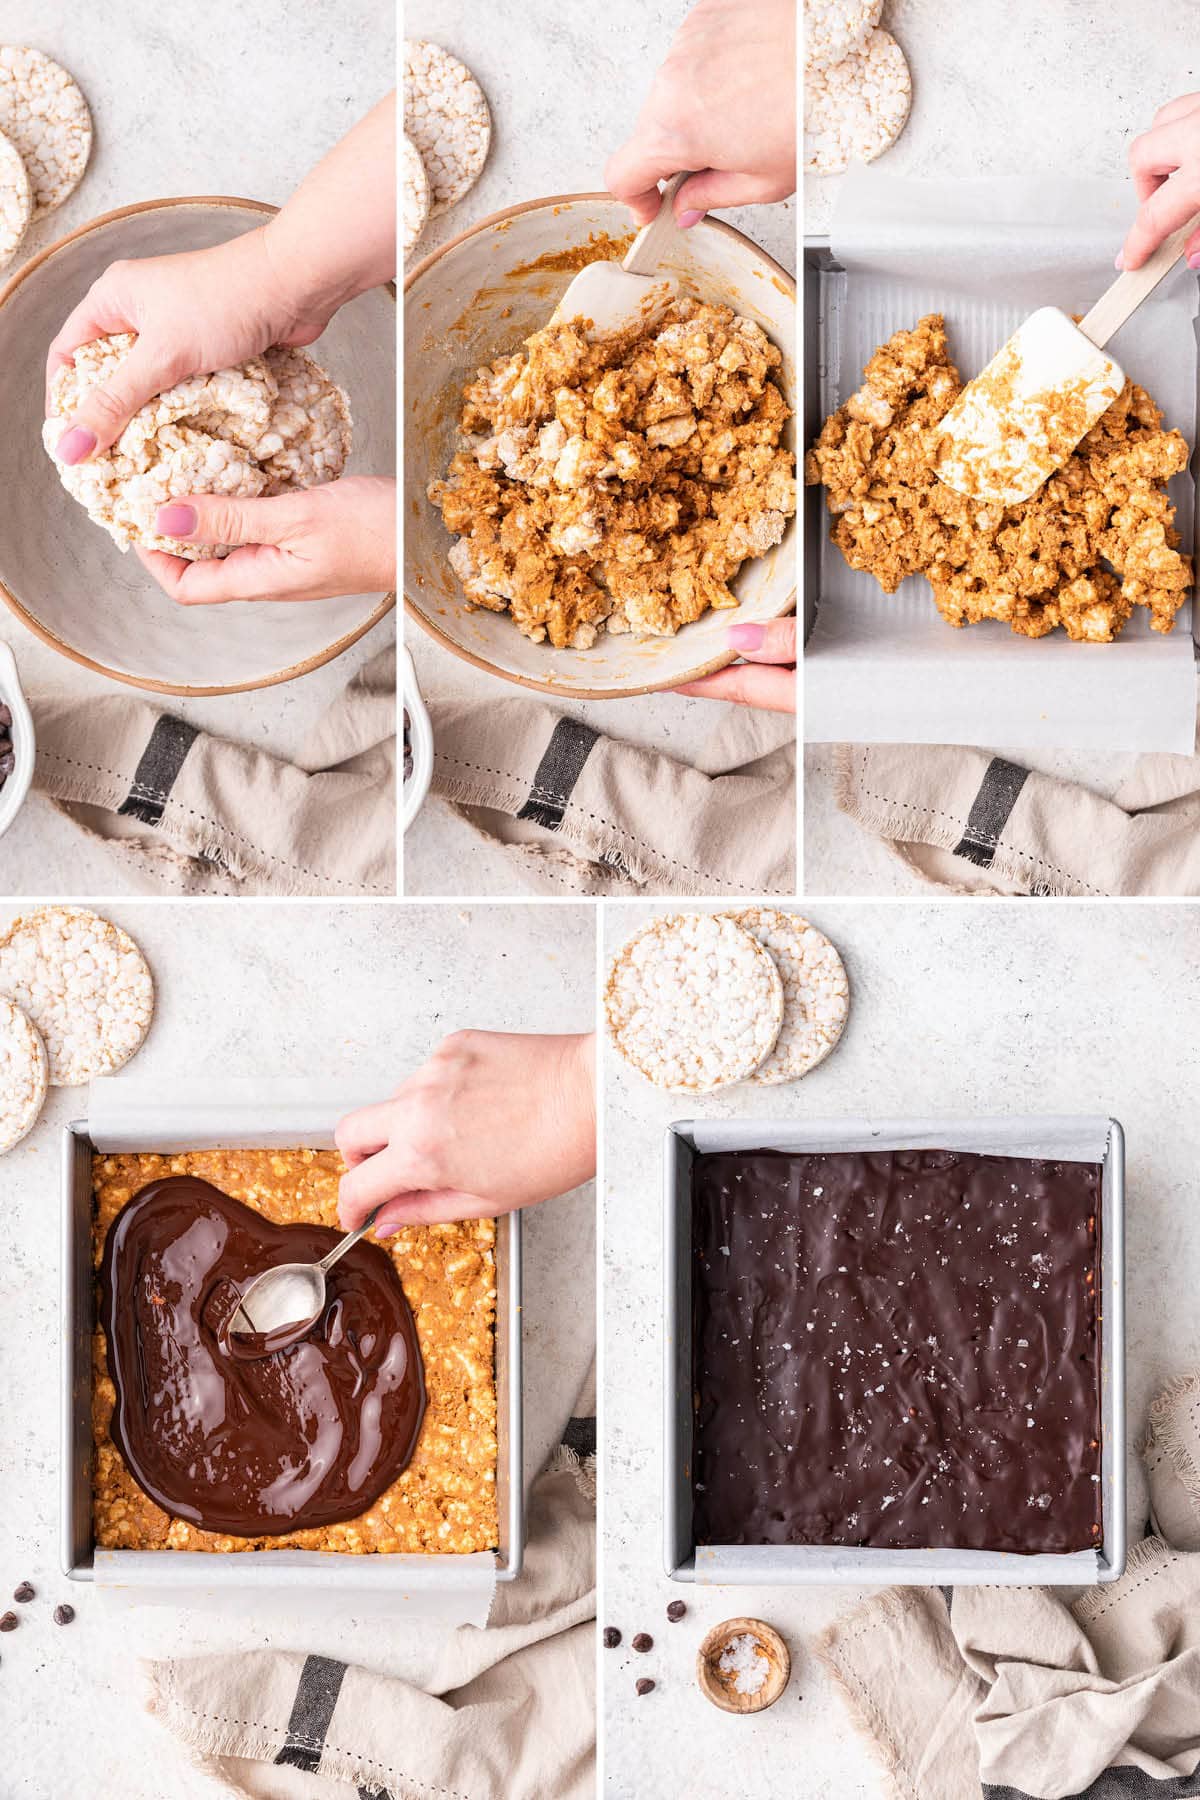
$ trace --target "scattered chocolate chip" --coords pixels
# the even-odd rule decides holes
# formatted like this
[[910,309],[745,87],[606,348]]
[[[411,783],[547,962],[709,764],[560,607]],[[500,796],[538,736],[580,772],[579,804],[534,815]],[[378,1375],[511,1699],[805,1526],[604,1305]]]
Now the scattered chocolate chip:
[[667,1605],[666,1615],[669,1621],[678,1622],[686,1615],[687,1609],[686,1604],[681,1600],[674,1600]]
[[643,1677],[636,1681],[636,1691],[639,1697],[643,1697],[653,1691],[656,1684],[652,1679]]
[[72,1622],[75,1617],[74,1607],[64,1603],[57,1606],[53,1613],[54,1622],[59,1625],[66,1625]]
[[604,1647],[610,1649],[619,1646],[622,1640],[622,1635],[619,1629],[611,1626],[604,1628],[603,1639]]
[[14,1591],[13,1598],[17,1603],[24,1604],[32,1601],[35,1597],[35,1588],[27,1581],[22,1581]]
[[632,1638],[632,1648],[639,1652],[648,1652],[653,1646],[653,1639],[648,1633],[640,1632]]
[[16,1629],[19,1623],[17,1615],[11,1611],[6,1611],[0,1618],[0,1632],[10,1632]]

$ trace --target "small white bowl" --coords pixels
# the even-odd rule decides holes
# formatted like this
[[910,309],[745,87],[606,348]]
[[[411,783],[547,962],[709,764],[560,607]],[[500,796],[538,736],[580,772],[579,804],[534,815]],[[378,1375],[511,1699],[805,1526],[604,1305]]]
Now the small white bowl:
[[413,762],[413,772],[406,780],[401,769],[403,791],[402,828],[407,831],[420,809],[428,793],[432,778],[434,753],[431,721],[419,689],[414,664],[408,651],[402,648],[400,654],[402,678],[402,701]]
[[36,758],[35,732],[31,713],[20,685],[15,657],[7,645],[0,641],[0,701],[9,708],[12,715],[11,735],[16,759],[13,773],[0,787],[0,836],[11,825],[28,793],[31,784]]
[[[426,492],[429,481],[444,472],[455,449],[462,387],[481,366],[510,351],[548,320],[573,271],[545,267],[600,233],[620,239],[632,228],[628,210],[609,195],[574,195],[536,200],[492,216],[436,250],[413,269],[405,282],[405,595],[407,611],[444,646],[475,666],[531,689],[586,699],[614,698],[674,687],[734,662],[726,637],[730,623],[773,621],[794,609],[796,592],[796,525],[793,519],[782,543],[765,556],[745,562],[733,583],[739,610],[710,612],[669,638],[646,639],[603,633],[589,650],[558,650],[523,637],[508,615],[469,609],[447,558],[452,541]],[[663,265],[688,290],[758,321],[783,353],[782,388],[794,411],[797,403],[795,282],[749,238],[725,223],[708,218],[687,233],[682,253]],[[795,449],[794,421],[789,421],[788,444]]]

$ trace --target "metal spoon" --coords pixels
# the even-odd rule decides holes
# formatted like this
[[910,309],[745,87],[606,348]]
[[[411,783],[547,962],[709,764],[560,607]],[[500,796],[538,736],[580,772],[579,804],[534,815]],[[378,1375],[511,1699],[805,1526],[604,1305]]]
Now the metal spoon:
[[320,1317],[326,1304],[327,1272],[371,1229],[381,1208],[375,1208],[358,1228],[342,1237],[325,1257],[316,1263],[286,1263],[269,1268],[253,1280],[221,1333],[229,1348],[236,1349],[239,1339],[245,1354],[265,1355],[298,1340]]

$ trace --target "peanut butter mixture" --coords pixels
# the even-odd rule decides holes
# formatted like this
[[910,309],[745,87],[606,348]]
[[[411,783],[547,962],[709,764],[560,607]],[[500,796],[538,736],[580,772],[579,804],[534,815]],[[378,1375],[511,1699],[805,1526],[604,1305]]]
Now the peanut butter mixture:
[[[224,1552],[285,1548],[360,1553],[463,1553],[494,1548],[498,1542],[496,1479],[497,1450],[494,1363],[495,1277],[493,1220],[407,1227],[383,1244],[395,1261],[413,1314],[424,1364],[428,1406],[416,1452],[401,1476],[363,1516],[330,1526],[252,1539],[211,1533],[169,1516],[138,1488],[109,1437],[115,1395],[107,1372],[104,1334],[97,1325],[93,1343],[94,1527],[99,1547]],[[176,1155],[133,1154],[93,1157],[93,1261],[98,1270],[107,1229],[123,1205],[150,1181],[178,1173],[198,1176],[280,1225],[302,1221],[337,1226],[337,1187],[343,1164],[335,1151],[220,1150]]]
[[1151,629],[1169,633],[1192,584],[1192,560],[1181,552],[1166,482],[1187,466],[1188,448],[1180,433],[1162,429],[1162,415],[1143,388],[1129,382],[1059,471],[1029,500],[1008,506],[961,495],[939,481],[934,471],[942,438],[937,427],[964,386],[949,356],[943,316],[931,313],[911,331],[898,331],[869,359],[861,388],[827,422],[806,460],[805,482],[826,486],[834,541],[851,567],[869,572],[889,594],[909,575],[925,573],[942,616],[956,628],[983,619],[1004,620],[1018,634],[1039,638],[1061,626],[1076,641],[1107,642],[1117,638],[1137,604],[1149,609]]
[[449,556],[471,605],[509,614],[526,637],[558,647],[590,648],[600,629],[668,637],[709,610],[737,607],[730,583],[745,560],[778,545],[795,507],[794,457],[780,442],[790,412],[777,379],[783,358],[758,325],[726,308],[682,299],[657,320],[590,343],[581,320],[552,325],[534,334],[520,351],[494,362],[465,387],[460,426],[464,446],[428,492],[457,541]]

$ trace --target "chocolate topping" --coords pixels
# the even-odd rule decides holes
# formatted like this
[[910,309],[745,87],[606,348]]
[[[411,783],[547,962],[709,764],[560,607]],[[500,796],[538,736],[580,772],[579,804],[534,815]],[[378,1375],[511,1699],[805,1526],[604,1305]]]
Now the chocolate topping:
[[323,1315],[300,1341],[269,1354],[231,1356],[225,1328],[244,1288],[270,1265],[321,1259],[339,1239],[336,1230],[311,1224],[277,1225],[200,1179],[177,1175],[148,1184],[123,1207],[108,1231],[102,1256],[100,1311],[116,1398],[109,1432],[136,1482],[165,1511],[208,1530],[247,1537],[332,1524],[364,1513],[404,1470],[417,1443],[425,1407],[423,1371],[414,1322],[393,1262],[379,1246],[361,1240],[329,1271]]
[[698,1544],[815,1544],[1064,1552],[1097,1547],[1101,1537],[1099,1356],[1097,1326],[1099,1166],[927,1150],[862,1154],[723,1152],[696,1156],[693,1173],[695,1443],[694,1529]]

